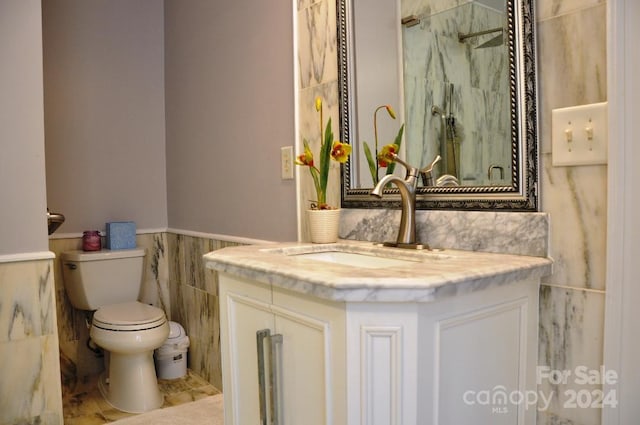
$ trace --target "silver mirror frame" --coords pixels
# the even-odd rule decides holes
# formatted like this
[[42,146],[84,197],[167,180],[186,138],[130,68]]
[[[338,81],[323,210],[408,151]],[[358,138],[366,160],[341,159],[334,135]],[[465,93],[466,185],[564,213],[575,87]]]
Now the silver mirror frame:
[[[538,179],[539,160],[538,155],[537,124],[536,53],[535,37],[534,0],[506,0],[508,49],[511,104],[512,185],[500,186],[418,187],[416,205],[417,209],[528,211],[537,211],[539,202]],[[350,96],[354,73],[350,48],[353,38],[351,22],[351,0],[336,0],[338,37],[338,58],[340,114],[340,137],[343,142],[350,143],[354,141],[350,118],[355,115]],[[397,187],[385,189],[382,201],[369,195],[370,188],[351,188],[351,164],[349,160],[342,168],[341,195],[341,207],[346,208],[398,208],[400,196]]]

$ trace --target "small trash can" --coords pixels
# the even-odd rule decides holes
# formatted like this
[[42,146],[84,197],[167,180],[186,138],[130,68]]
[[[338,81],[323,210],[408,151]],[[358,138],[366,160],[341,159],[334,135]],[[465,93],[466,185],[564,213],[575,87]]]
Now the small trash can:
[[190,342],[188,337],[185,332],[184,328],[177,322],[169,321],[170,331],[168,338],[162,346],[155,350],[154,354],[157,377],[160,379],[174,379],[182,377],[186,375],[187,363],[187,353]]

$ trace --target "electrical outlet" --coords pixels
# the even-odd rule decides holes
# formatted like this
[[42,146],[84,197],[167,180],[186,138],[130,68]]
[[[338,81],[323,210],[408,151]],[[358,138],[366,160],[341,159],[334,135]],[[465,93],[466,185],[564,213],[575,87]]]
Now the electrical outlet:
[[608,148],[607,139],[607,102],[552,110],[552,160],[553,166],[564,166],[587,165],[606,164]]
[[293,150],[293,146],[285,146],[281,148],[281,178],[284,180],[290,180],[294,178],[293,167],[294,167]]

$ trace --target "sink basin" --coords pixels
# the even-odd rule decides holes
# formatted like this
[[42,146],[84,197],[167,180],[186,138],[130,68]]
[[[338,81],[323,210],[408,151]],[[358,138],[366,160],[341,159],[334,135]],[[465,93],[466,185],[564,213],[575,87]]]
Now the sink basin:
[[307,259],[355,267],[368,268],[386,268],[414,264],[418,261],[395,258],[382,257],[373,255],[368,255],[357,253],[338,251],[324,251],[322,252],[315,252],[296,254],[292,255],[299,258]]

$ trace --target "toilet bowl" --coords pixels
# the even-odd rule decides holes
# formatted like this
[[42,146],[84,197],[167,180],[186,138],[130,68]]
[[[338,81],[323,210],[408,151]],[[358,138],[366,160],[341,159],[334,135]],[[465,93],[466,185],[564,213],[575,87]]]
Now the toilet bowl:
[[153,360],[153,350],[163,345],[169,334],[169,326],[164,312],[160,309],[136,301],[100,307],[94,314],[90,331],[90,336],[97,345],[108,351],[108,365],[99,382],[99,389],[108,403],[119,410],[131,413],[142,413],[162,406],[163,398],[157,386],[156,373]]
[[65,252],[61,255],[65,288],[72,305],[77,309],[93,312],[89,335],[95,344],[105,350],[105,371],[99,382],[99,388],[106,401],[118,410],[133,413],[142,413],[162,406],[163,398],[158,388],[153,356],[153,351],[163,345],[169,335],[169,324],[163,310],[137,301],[142,282],[143,260],[145,253],[143,249],[105,250],[94,252],[73,251]]

